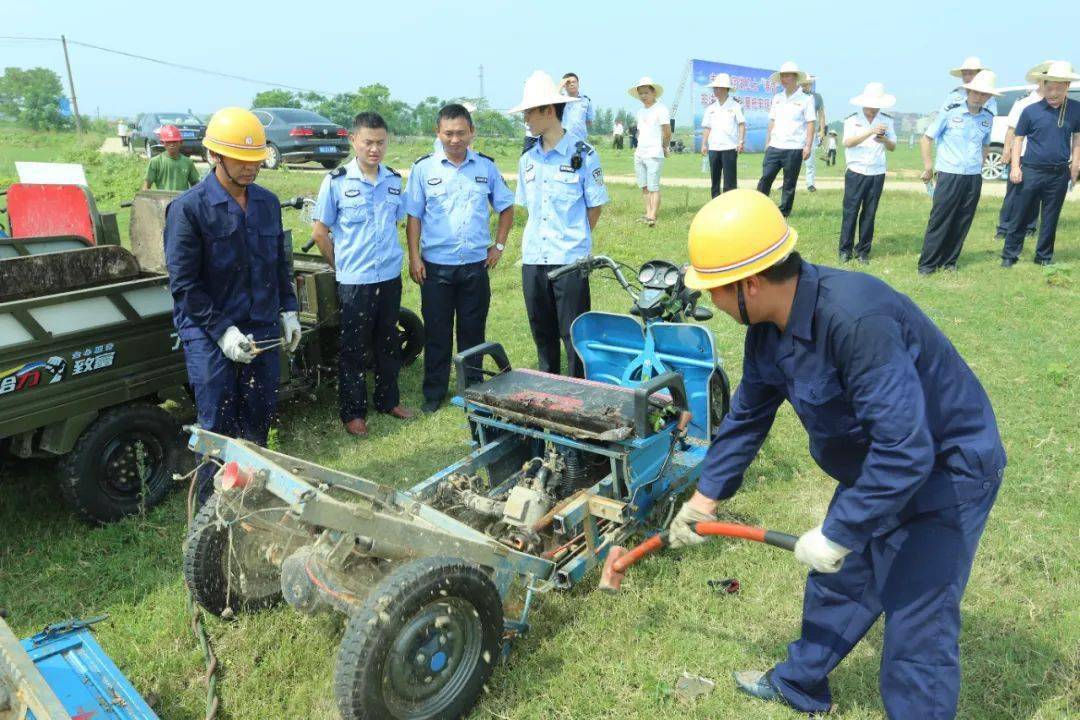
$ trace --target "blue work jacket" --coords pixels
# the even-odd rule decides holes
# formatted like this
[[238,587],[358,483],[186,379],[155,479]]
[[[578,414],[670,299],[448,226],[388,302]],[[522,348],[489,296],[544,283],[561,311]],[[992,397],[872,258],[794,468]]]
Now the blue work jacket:
[[965,502],[992,490],[1002,479],[1006,458],[991,404],[978,379],[943,333],[910,299],[870,275],[821,267],[803,261],[789,322],[783,333],[772,323],[753,324],[746,333],[743,377],[707,453],[698,490],[710,498],[722,499],[733,496],[770,430],[781,402],[789,400],[809,435],[810,453],[824,471],[841,483],[825,517],[824,535],[857,553],[873,536],[887,532],[914,514]]
[[279,327],[279,313],[298,309],[288,253],[285,247],[279,200],[273,193],[257,185],[249,185],[246,211],[226,192],[212,171],[199,183],[172,201],[167,207],[164,237],[166,263],[174,304],[173,317],[179,336],[186,340],[206,335],[216,342],[231,325],[245,332],[257,332],[263,336]]

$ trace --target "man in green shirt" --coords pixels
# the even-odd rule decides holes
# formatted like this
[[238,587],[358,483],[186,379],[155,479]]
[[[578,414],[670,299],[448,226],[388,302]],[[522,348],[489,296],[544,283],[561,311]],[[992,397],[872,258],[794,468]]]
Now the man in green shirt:
[[166,125],[160,129],[160,138],[165,147],[165,152],[152,158],[149,163],[142,190],[155,189],[177,191],[185,191],[199,182],[200,178],[192,160],[180,152],[182,137],[178,128],[172,125]]

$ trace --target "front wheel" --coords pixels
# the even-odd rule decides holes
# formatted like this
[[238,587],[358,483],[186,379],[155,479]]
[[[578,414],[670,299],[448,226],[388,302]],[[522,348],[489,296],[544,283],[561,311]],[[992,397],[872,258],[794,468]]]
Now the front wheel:
[[98,417],[81,435],[72,451],[65,457],[60,466],[62,494],[74,510],[87,520],[98,523],[112,522],[154,506],[164,498],[172,482],[172,475],[180,470],[184,454],[180,425],[170,414],[158,406],[147,403],[135,403],[110,409]]
[[371,592],[363,607],[347,624],[340,648],[333,681],[334,696],[343,720],[426,720],[463,717],[473,707],[491,673],[500,652],[503,628],[502,602],[494,583],[479,567],[460,559],[443,557],[414,560],[389,573]]

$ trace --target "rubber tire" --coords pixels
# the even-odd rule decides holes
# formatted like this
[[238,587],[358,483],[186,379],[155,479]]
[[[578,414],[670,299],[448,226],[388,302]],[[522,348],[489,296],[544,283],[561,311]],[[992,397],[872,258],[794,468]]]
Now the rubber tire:
[[709,382],[709,392],[710,404],[709,408],[710,418],[710,432],[714,435],[722,419],[730,411],[730,381],[723,368],[718,363]]
[[217,510],[220,497],[216,492],[207,501],[194,518],[183,546],[183,573],[185,581],[196,602],[208,612],[220,617],[228,606],[235,612],[254,612],[275,606],[283,600],[280,589],[266,596],[254,597],[244,597],[235,587],[231,589],[231,604],[226,603],[227,584],[222,564],[222,556],[226,549],[228,540],[227,529],[217,525]]
[[[186,456],[180,423],[161,407],[148,403],[133,403],[109,409],[94,420],[78,439],[72,451],[63,458],[59,467],[61,492],[68,504],[85,520],[100,524],[113,522],[159,504],[171,488],[174,474],[181,471]],[[164,453],[161,471],[155,473],[146,489],[145,497],[132,496],[129,502],[119,502],[103,493],[95,476],[100,472],[102,458],[108,443],[116,437],[134,428],[148,432],[160,442]]]
[[271,143],[267,143],[267,148],[268,154],[263,164],[266,169],[273,170],[281,166],[282,160],[279,149]]
[[425,328],[422,320],[415,312],[403,307],[399,309],[398,327],[402,343],[402,349],[401,360],[404,367],[411,366],[422,354],[425,342]]
[[1005,179],[1007,178],[1009,170],[1008,166],[1002,163],[1003,146],[992,145],[989,149],[985,160],[981,168],[980,173],[984,179],[989,181]]
[[335,668],[333,688],[336,703],[343,720],[420,720],[420,716],[401,717],[393,715],[384,703],[382,689],[385,659],[396,637],[409,618],[430,602],[449,596],[461,598],[473,605],[481,622],[483,637],[481,658],[463,690],[437,713],[423,716],[424,720],[431,718],[445,719],[462,717],[471,710],[489,678],[500,655],[503,630],[503,606],[498,591],[489,576],[477,566],[462,559],[446,557],[431,557],[408,562],[387,575],[370,593],[363,607],[351,617],[344,631]]
[[340,162],[337,161],[319,161],[323,168],[328,170],[332,170],[336,168]]

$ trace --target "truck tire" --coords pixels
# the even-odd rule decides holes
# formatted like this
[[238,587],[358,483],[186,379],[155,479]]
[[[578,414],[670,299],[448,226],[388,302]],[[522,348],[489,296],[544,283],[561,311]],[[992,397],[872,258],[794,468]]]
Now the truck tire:
[[[198,604],[215,616],[220,616],[228,607],[234,612],[255,612],[281,603],[280,574],[278,570],[257,553],[244,552],[241,537],[234,535],[233,551],[230,556],[229,534],[234,526],[228,525],[234,518],[221,504],[221,496],[215,493],[202,507],[193,521],[183,546],[183,573],[186,584]],[[242,567],[237,559],[237,555],[247,559]]]
[[408,720],[460,718],[473,707],[500,656],[503,628],[503,603],[491,579],[478,566],[457,558],[435,557],[411,561],[387,575],[370,593],[363,607],[349,619],[343,636],[336,665],[333,686],[335,700],[343,720]]
[[415,312],[403,307],[399,310],[398,327],[401,343],[401,355],[402,365],[406,367],[412,365],[419,357],[423,351],[425,340],[425,329],[422,320]]
[[63,496],[75,511],[88,521],[102,524],[112,522],[157,505],[170,489],[173,475],[182,468],[184,450],[180,425],[168,412],[151,403],[134,403],[109,409],[92,422],[79,438],[71,452],[60,463],[60,485]]

